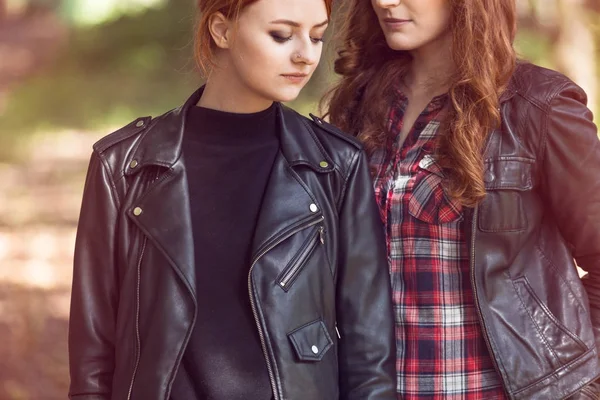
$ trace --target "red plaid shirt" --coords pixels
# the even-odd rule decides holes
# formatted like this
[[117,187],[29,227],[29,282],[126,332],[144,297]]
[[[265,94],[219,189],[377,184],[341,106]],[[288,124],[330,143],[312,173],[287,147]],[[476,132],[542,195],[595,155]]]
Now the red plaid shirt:
[[371,159],[371,166],[375,174],[374,186],[382,218],[386,226],[389,265],[392,279],[396,329],[398,394],[404,399],[467,400],[497,400],[506,398],[498,374],[494,368],[484,340],[474,300],[470,278],[470,264],[468,246],[463,229],[463,215],[461,205],[447,196],[442,187],[444,173],[433,157],[439,124],[436,118],[444,106],[447,96],[436,97],[421,114],[402,146],[397,146],[407,102],[406,97],[399,92],[392,105],[389,117],[390,140],[386,148],[375,153]]

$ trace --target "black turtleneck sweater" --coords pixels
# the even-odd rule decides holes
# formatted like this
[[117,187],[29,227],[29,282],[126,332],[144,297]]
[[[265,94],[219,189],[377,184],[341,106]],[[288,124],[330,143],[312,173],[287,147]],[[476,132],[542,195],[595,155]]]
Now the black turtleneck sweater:
[[251,114],[235,114],[193,106],[187,115],[183,144],[183,154],[187,171],[195,251],[196,273],[196,288],[198,307],[197,320],[171,392],[171,400],[271,400],[272,394],[267,369],[249,299],[248,278],[251,260],[251,244],[263,197],[272,166],[279,147],[276,125],[276,104],[265,110]]

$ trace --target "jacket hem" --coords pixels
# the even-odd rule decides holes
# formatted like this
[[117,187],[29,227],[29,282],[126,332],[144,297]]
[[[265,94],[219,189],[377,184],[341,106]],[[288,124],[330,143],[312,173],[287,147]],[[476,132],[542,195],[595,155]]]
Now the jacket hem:
[[[509,396],[515,400],[555,399],[557,400],[566,398],[600,377],[600,369],[598,363],[598,356],[597,349],[594,347],[570,363],[558,369],[553,373],[524,388],[513,393]],[[589,371],[599,371],[592,376]]]

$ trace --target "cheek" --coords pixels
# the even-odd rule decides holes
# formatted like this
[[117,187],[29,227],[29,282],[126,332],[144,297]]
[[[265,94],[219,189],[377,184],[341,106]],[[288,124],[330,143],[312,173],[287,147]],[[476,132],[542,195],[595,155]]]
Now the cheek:
[[236,46],[235,63],[238,70],[242,75],[251,76],[258,74],[264,76],[274,73],[281,73],[280,69],[284,62],[286,55],[284,46],[277,44],[268,37],[264,40],[248,40],[240,43]]

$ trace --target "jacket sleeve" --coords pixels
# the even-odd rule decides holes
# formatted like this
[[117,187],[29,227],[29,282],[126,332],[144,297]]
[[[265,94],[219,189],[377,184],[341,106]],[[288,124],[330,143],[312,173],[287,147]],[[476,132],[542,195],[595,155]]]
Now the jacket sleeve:
[[356,153],[352,169],[346,181],[346,192],[340,210],[340,249],[337,282],[337,322],[341,337],[339,345],[340,400],[395,400],[395,360],[396,354],[390,278],[388,268],[383,227],[375,201],[365,154],[361,151]]
[[569,80],[551,101],[543,151],[543,165],[542,178],[545,198],[557,222],[562,235],[569,244],[578,265],[588,273],[583,282],[588,295],[596,343],[600,348],[600,142],[597,135],[597,129],[592,120],[592,113],[586,106],[586,96],[583,90]]
[[69,398],[80,400],[110,400],[114,365],[114,350],[117,301],[117,286],[115,260],[115,229],[118,211],[118,201],[113,189],[112,179],[105,168],[99,155],[94,151],[88,168],[76,238],[68,341],[71,383],[70,381]]

